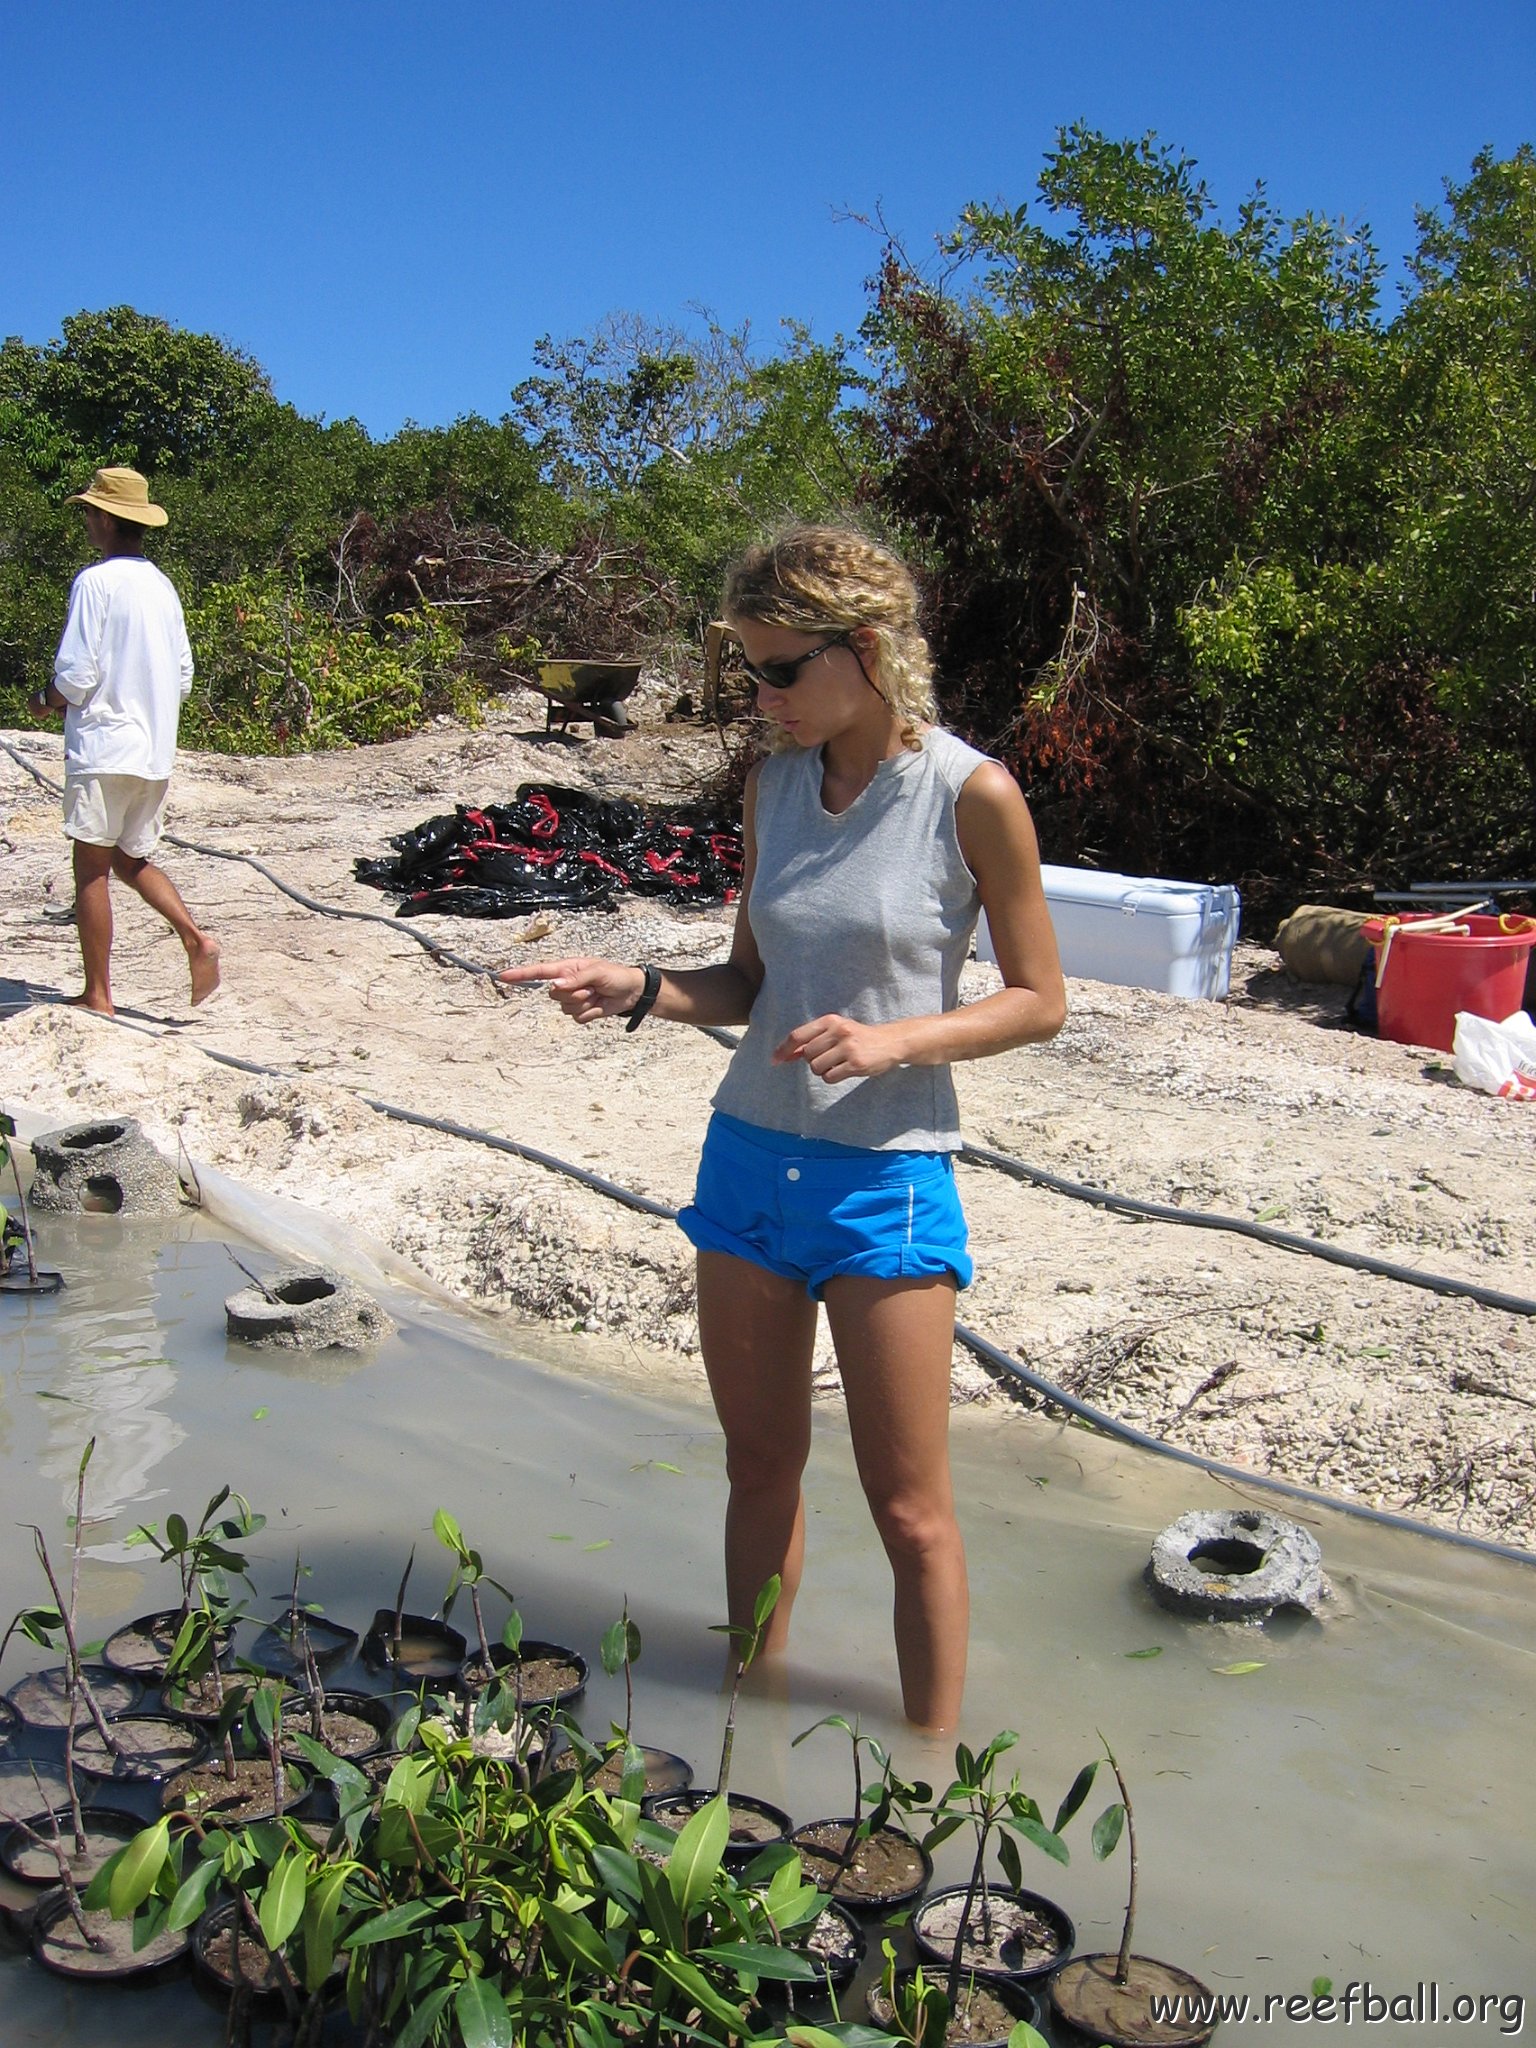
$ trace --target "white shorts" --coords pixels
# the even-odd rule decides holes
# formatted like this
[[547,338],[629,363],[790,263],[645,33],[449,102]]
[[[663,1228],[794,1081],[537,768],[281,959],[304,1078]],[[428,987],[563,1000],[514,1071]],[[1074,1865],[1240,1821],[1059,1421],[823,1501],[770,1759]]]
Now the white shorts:
[[152,780],[125,774],[92,775],[66,772],[64,800],[64,830],[68,837],[98,846],[112,847],[133,858],[145,858],[153,853],[160,839],[169,783],[168,779]]

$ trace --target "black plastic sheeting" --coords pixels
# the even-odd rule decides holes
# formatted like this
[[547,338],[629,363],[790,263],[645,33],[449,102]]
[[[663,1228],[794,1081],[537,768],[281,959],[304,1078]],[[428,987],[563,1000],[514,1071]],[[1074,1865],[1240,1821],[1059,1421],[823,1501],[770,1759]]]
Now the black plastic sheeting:
[[622,891],[704,909],[732,900],[740,890],[743,852],[739,827],[721,814],[691,805],[655,810],[558,786],[523,784],[509,805],[458,806],[390,839],[395,857],[355,860],[355,879],[401,897],[397,916],[429,914],[490,918],[518,916],[544,909],[612,910]]

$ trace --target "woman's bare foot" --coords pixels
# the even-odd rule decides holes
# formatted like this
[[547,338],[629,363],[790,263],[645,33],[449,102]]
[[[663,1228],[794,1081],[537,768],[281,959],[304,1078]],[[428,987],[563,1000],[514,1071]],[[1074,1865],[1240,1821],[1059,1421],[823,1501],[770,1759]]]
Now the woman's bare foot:
[[220,949],[217,942],[205,935],[188,953],[191,978],[191,1002],[195,1006],[207,1000],[218,988],[220,981]]
[[115,1016],[115,1010],[110,1000],[97,1000],[84,993],[77,997],[68,1000],[68,1006],[81,1008],[90,1012],[107,1016]]

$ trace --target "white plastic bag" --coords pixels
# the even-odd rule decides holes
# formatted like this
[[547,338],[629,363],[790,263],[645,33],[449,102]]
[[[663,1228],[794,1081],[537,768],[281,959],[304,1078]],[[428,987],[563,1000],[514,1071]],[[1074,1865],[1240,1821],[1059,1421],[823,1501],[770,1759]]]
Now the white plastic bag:
[[1520,1100],[1536,1100],[1536,1023],[1526,1011],[1520,1009],[1500,1023],[1466,1012],[1456,1013],[1453,1049],[1454,1070],[1460,1081],[1493,1095]]

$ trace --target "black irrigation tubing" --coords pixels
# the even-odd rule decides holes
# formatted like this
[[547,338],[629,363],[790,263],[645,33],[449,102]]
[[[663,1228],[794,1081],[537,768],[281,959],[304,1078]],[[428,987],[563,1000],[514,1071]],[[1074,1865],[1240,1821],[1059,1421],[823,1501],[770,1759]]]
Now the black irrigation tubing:
[[963,1160],[983,1165],[1030,1184],[1124,1214],[1191,1227],[1230,1231],[1276,1248],[1309,1255],[1354,1270],[1447,1295],[1465,1298],[1491,1309],[1524,1316],[1536,1316],[1536,1301],[1341,1248],[1321,1239],[1275,1229],[1253,1220],[1142,1200],[1069,1179],[1029,1165],[1006,1154],[966,1144],[957,1155]]
[[1229,1482],[1274,1493],[1324,1509],[1528,1565],[1536,1565],[1536,1553],[1455,1529],[1445,1528],[1271,1475],[1215,1460],[1142,1431],[1077,1398],[1026,1367],[962,1324],[956,1323],[956,1337],[983,1362],[1019,1381],[1042,1399],[1118,1441],[1192,1467]]

